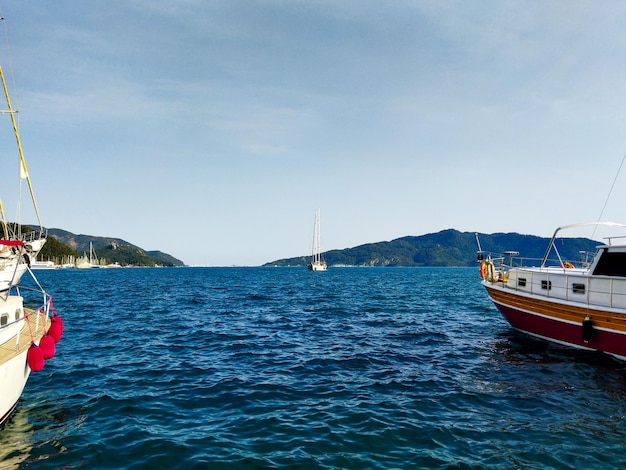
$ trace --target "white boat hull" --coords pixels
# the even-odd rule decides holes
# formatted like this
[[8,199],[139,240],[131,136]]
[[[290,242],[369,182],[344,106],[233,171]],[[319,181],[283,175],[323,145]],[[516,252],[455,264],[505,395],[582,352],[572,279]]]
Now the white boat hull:
[[18,260],[16,256],[15,258],[10,259],[0,262],[0,291],[6,291],[12,286],[18,285],[27,267],[25,264],[21,263],[18,264]]
[[13,358],[0,365],[0,425],[8,418],[15,407],[24,389],[30,374],[30,368],[28,367],[26,358],[28,349],[25,350]]
[[55,269],[58,267],[51,261],[33,261],[35,262],[31,262],[31,269],[34,270],[46,270]]
[[42,233],[36,232],[30,232],[23,236],[24,240],[21,240],[16,243],[23,243],[23,247],[15,244],[15,240],[4,240],[0,242],[0,292],[3,292],[14,286],[18,285],[23,275],[29,266],[35,270],[35,265],[40,263],[36,261],[36,257],[43,247],[47,239]]
[[315,262],[310,264],[309,263],[308,269],[312,271],[325,271],[327,270],[327,266],[326,263],[320,262]]
[[5,298],[0,297],[0,423],[4,422],[9,416],[15,407],[23,391],[31,371],[27,361],[28,351],[32,343],[38,344],[50,325],[50,319],[42,311],[24,310],[22,296],[9,296]]

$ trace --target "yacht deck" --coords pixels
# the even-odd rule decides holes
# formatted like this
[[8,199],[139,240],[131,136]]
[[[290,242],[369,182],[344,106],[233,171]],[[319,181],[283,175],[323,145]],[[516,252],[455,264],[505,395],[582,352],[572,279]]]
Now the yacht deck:
[[11,339],[0,345],[0,365],[17,356],[29,348],[32,340],[38,341],[48,329],[50,325],[50,319],[45,314],[29,309],[24,308],[25,318],[22,322],[22,326],[17,336],[13,336]]

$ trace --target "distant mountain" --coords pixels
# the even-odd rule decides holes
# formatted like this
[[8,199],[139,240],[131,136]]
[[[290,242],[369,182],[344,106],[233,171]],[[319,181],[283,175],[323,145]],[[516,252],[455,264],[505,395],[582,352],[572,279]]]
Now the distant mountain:
[[[82,255],[89,252],[91,242],[98,258],[105,258],[108,263],[118,263],[122,265],[149,266],[157,265],[170,266],[184,266],[184,263],[168,254],[158,251],[146,251],[122,239],[109,237],[102,237],[82,234],[78,235],[61,229],[48,229],[48,235],[75,252],[73,253],[62,253],[63,255],[68,254]],[[60,256],[58,245],[49,241],[45,246],[38,258],[42,260]],[[45,250],[47,250],[55,250],[54,254]]]
[[[407,236],[387,242],[371,243],[341,250],[332,250],[324,253],[323,256],[328,265],[373,266],[476,266],[477,245],[475,232],[461,232],[453,229],[449,229],[434,233],[418,236]],[[508,251],[518,251],[522,257],[542,259],[551,239],[530,235],[524,235],[516,233],[496,233],[494,234],[479,234],[482,250],[496,255]],[[599,242],[583,238],[561,238],[558,243],[559,252],[563,260],[578,261],[580,251],[594,251]],[[310,255],[268,262],[264,266],[306,266],[310,261]]]

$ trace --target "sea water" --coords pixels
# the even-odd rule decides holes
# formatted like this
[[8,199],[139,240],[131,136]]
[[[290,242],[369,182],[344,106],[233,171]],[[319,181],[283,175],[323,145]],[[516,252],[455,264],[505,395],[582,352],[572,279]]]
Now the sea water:
[[15,414],[0,432],[0,467],[30,469],[52,469],[337,468],[616,468],[626,466],[626,366],[612,359],[543,342],[514,331],[500,316],[479,284],[478,268],[331,268],[326,272],[310,272],[303,268],[151,268],[39,271],[39,279],[51,294],[66,327],[56,353],[41,372],[32,374]]

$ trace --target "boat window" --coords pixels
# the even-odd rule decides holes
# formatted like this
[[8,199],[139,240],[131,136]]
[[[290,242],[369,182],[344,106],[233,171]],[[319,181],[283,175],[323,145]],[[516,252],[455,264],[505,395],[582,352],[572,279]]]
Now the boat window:
[[600,258],[594,271],[594,275],[602,275],[609,276],[626,277],[626,252],[613,252],[606,250],[604,250],[600,257]]
[[585,284],[577,283],[573,283],[572,286],[573,293],[582,294],[586,293],[585,292]]
[[525,287],[526,285],[526,278],[518,278],[518,287]]
[[20,309],[16,309],[15,314],[15,319],[16,321],[20,319],[22,316],[22,310]]
[[0,315],[0,326],[4,326],[7,325],[8,321],[8,314],[5,313],[5,314]]
[[541,288],[544,290],[551,290],[551,281],[546,280],[542,280],[541,283]]

